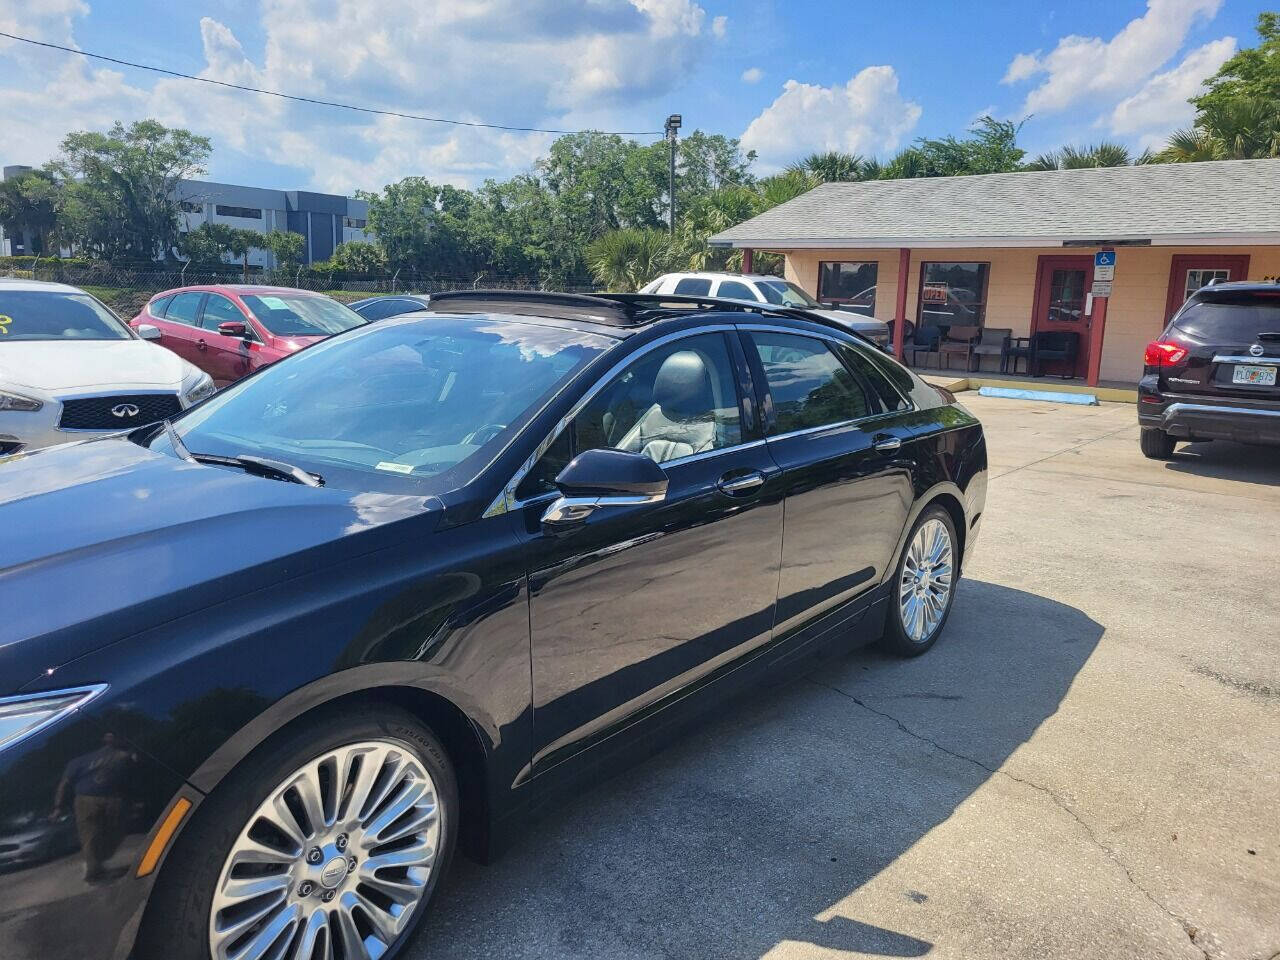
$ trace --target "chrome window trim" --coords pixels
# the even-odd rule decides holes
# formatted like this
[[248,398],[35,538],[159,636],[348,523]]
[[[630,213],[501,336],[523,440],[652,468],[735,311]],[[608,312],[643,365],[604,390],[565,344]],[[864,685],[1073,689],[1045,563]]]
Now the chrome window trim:
[[1224,363],[1246,365],[1280,366],[1280,357],[1225,355],[1215,355],[1211,361],[1215,363]]
[[[882,418],[914,412],[917,408],[913,401],[899,391],[889,376],[881,371],[881,375],[906,406],[902,410],[887,411],[858,418],[767,436],[766,440],[773,440],[835,428],[864,423]],[[825,331],[817,332],[766,324],[739,324],[738,329],[750,332],[754,331],[780,333],[795,336],[806,336],[827,341],[857,350],[857,345]],[[868,360],[874,367],[874,361]]]
[[[672,342],[712,333],[732,333],[737,328],[732,324],[711,324],[696,329],[674,332],[658,338],[622,358],[602,375],[558,422],[515,473],[482,514],[486,518],[508,513],[540,498],[535,497],[525,501],[517,500],[515,490],[550,446],[554,443],[582,409],[619,374],[634,362],[656,349]],[[687,457],[666,462],[663,467],[690,460],[703,454],[694,454]],[[738,444],[731,447],[723,447],[703,453],[718,453],[746,445]]]

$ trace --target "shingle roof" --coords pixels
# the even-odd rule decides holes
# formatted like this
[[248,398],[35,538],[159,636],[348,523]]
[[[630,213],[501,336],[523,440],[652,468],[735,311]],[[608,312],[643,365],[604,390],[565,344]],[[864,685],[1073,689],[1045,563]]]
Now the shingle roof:
[[1187,239],[1280,237],[1280,163],[1280,159],[1145,165],[1053,171],[825,184],[710,238],[715,245],[776,247],[952,245],[997,246],[1035,242],[1153,240],[1166,243]]

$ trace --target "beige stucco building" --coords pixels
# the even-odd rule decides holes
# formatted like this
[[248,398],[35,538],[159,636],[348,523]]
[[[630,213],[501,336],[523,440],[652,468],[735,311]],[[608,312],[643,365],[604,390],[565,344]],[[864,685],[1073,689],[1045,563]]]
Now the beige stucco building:
[[[980,328],[1026,338],[1039,331],[1061,331],[1078,342],[1075,363],[1051,365],[1049,372],[1091,380],[1134,382],[1140,377],[1144,344],[1157,337],[1169,317],[1194,289],[1216,280],[1280,280],[1280,159],[1124,167],[824,185],[712,238],[712,244],[782,253],[787,277],[822,300],[893,323],[910,359],[915,327]],[[1108,258],[1113,262],[1110,294],[1093,282],[1105,276]],[[999,359],[987,356],[983,369],[990,370]],[[1094,275],[1099,252],[1107,255]]]

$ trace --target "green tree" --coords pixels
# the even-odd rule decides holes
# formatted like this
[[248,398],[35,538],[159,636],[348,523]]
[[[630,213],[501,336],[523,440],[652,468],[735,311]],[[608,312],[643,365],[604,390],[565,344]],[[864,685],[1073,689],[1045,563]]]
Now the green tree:
[[242,265],[242,276],[247,279],[248,273],[248,255],[254,249],[265,249],[266,241],[262,234],[252,230],[235,228],[225,224],[204,222],[195,229],[179,234],[175,247],[179,255],[194,264],[208,266],[224,263],[228,256],[241,260]]
[[289,231],[284,231],[276,229],[267,233],[262,241],[264,248],[271,252],[275,260],[277,269],[284,270],[295,269],[302,262],[305,244],[305,239],[302,234]]
[[866,180],[867,161],[859,155],[838,151],[827,151],[820,153],[812,153],[787,167],[787,171],[807,175],[816,183]]
[[881,179],[967,175],[1008,172],[1019,170],[1026,152],[1015,144],[1021,124],[982,116],[970,129],[966,138],[957,138],[952,135],[938,139],[920,138],[910,147],[902,151],[878,172]]
[[333,269],[346,274],[382,274],[386,272],[388,265],[386,253],[378,243],[351,241],[338,245],[327,264]]
[[585,258],[596,281],[615,291],[632,291],[637,290],[670,268],[672,264],[673,245],[667,233],[657,229],[623,228],[602,234],[588,245]]
[[392,270],[410,270],[429,275],[458,277],[470,274],[481,260],[471,241],[469,222],[474,198],[470,192],[448,185],[437,185],[422,177],[410,177],[384,187],[382,193],[361,193],[362,198],[369,203],[368,226],[377,237],[387,264]]
[[0,182],[0,225],[11,238],[22,238],[29,234],[33,239],[31,253],[44,253],[57,248],[53,238],[58,224],[57,213],[59,186],[54,177],[46,171],[33,170]]
[[1135,159],[1126,147],[1117,143],[1105,141],[1097,144],[1079,147],[1069,145],[1057,150],[1039,155],[1023,166],[1024,170],[1049,170],[1125,166],[1138,162],[1142,158]]
[[175,192],[180,180],[202,174],[211,148],[210,140],[179,128],[168,128],[153,120],[143,120],[126,127],[118,122],[106,133],[84,131],[71,133],[63,140],[60,157],[51,167],[62,183],[58,213],[65,238],[90,255],[108,259],[128,258],[148,260],[171,257],[178,244],[180,212]]

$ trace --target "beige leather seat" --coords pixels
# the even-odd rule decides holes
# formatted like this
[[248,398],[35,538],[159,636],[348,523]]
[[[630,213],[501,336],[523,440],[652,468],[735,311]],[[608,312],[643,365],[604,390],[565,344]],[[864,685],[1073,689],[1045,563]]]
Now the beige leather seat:
[[655,378],[651,405],[622,440],[617,445],[619,449],[642,453],[660,463],[712,449],[724,444],[717,443],[718,431],[715,414],[716,405],[711,376],[702,357],[691,349],[672,354],[664,361]]

